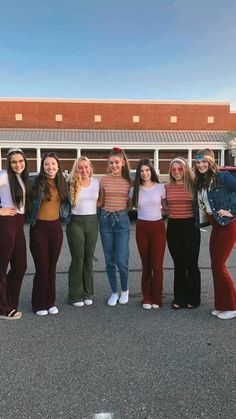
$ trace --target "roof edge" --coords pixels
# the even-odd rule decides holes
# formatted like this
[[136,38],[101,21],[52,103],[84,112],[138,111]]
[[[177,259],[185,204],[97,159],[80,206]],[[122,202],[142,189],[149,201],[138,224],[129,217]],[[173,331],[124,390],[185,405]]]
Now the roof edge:
[[6,97],[0,97],[1,102],[55,102],[68,103],[106,103],[123,104],[121,103],[128,104],[160,104],[167,105],[171,104],[175,105],[179,104],[180,105],[205,105],[222,106],[222,105],[226,106],[230,106],[231,102],[211,101],[191,101],[161,100],[145,100],[123,99],[110,99],[112,100],[104,99],[83,99],[67,98],[69,99],[61,98],[28,98]]

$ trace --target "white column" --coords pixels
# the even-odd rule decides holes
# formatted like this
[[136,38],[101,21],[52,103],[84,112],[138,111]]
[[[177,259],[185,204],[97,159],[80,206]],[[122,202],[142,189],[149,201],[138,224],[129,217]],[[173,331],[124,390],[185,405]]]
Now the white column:
[[2,160],[1,147],[0,150],[0,170],[2,170]]
[[192,150],[190,149],[188,149],[188,163],[191,168],[192,166]]
[[77,158],[81,157],[81,149],[78,148],[77,151]]
[[40,170],[41,161],[41,157],[40,148],[37,148],[36,151],[36,171],[39,172]]
[[156,149],[154,151],[154,167],[157,173],[158,175],[159,173],[159,151],[160,150]]
[[225,164],[225,151],[226,150],[222,149],[220,151],[220,163],[219,161],[220,165],[220,166],[224,166]]

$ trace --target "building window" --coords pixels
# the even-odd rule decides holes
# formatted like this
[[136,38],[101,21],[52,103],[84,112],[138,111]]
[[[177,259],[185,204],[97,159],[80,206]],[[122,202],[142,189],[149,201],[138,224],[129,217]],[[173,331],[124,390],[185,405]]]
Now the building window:
[[23,114],[19,113],[16,113],[15,116],[15,120],[18,121],[22,121],[23,119]]
[[215,123],[214,122],[214,116],[208,116],[208,119],[207,120],[209,124]]
[[133,123],[139,123],[140,121],[140,117],[136,115],[137,116],[133,116]]
[[94,115],[94,122],[101,122],[101,115]]
[[56,114],[55,117],[55,121],[60,122],[62,122],[63,118],[62,114]]
[[177,123],[177,116],[171,116],[170,118],[170,122],[173,123]]

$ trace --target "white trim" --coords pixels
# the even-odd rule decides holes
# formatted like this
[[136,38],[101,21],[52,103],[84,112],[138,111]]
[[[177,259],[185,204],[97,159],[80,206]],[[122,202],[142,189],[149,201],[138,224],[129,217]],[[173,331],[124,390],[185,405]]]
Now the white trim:
[[[105,144],[93,143],[87,144],[86,142],[82,143],[74,142],[75,143],[70,142],[70,144],[53,143],[49,142],[40,143],[40,149],[48,148],[51,149],[63,149],[67,150],[86,149],[93,149],[104,150],[113,149],[114,143],[110,142]],[[158,143],[158,150],[173,150],[194,149],[194,150],[203,148],[207,143],[209,147],[207,140],[205,144],[203,142],[199,143],[184,143],[178,144],[174,143],[162,144]],[[140,143],[136,143],[121,145],[127,150],[137,150],[141,149],[148,150],[150,149],[155,150],[157,146],[156,142],[143,143],[139,142]],[[35,143],[27,142],[21,142],[21,148],[28,149],[37,149]],[[5,142],[1,141],[1,148],[10,148],[15,147],[16,141],[9,142]],[[218,142],[216,143],[211,142],[210,145],[210,148],[219,150],[224,149],[222,146],[223,144]],[[226,150],[226,144],[225,147]]]
[[9,97],[4,98],[0,98],[1,102],[52,102],[75,103],[106,103],[123,104],[121,103],[130,104],[160,104],[167,105],[171,104],[190,105],[204,105],[208,106],[209,105],[220,106],[225,105],[230,106],[230,102],[206,101],[187,101],[165,100],[143,100],[121,99],[112,99],[108,100],[104,99],[99,100],[97,99],[80,99],[70,98],[66,99],[60,98],[25,98]]
[[173,129],[163,130],[159,130],[139,129],[141,130],[135,129],[131,129],[127,130],[123,129],[88,129],[83,128],[79,129],[73,128],[69,128],[65,129],[61,128],[60,129],[54,128],[22,128],[18,127],[14,128],[2,128],[1,126],[0,131],[26,131],[59,132],[93,132],[120,133],[133,132],[150,133],[148,132],[155,133],[167,133],[165,132],[174,133],[181,133],[215,133],[213,132],[220,133],[224,133],[228,134],[229,130],[216,130],[212,129],[202,130],[182,130],[178,129],[174,130]]

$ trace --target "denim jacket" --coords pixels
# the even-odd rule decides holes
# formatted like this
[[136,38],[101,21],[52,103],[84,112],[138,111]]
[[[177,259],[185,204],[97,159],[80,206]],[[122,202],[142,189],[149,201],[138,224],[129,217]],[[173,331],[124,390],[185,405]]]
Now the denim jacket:
[[[208,199],[212,214],[216,220],[220,225],[226,225],[235,219],[236,215],[236,178],[232,176],[229,172],[225,171],[226,172],[218,172],[219,188],[211,187],[207,192]],[[200,211],[198,203],[197,193],[194,200],[194,208],[196,223],[198,227],[200,226],[209,225],[209,223],[200,223]],[[232,213],[233,217],[224,216],[220,217],[218,213],[220,209],[228,210]]]
[[[42,200],[44,196],[45,185],[44,181],[41,181],[39,185],[38,195],[33,199],[31,212],[29,216],[29,222],[31,225],[35,225],[40,208]],[[71,216],[71,206],[68,198],[66,201],[61,201],[60,209],[59,213],[61,222],[67,224],[69,223]],[[34,179],[30,179],[32,183],[33,186],[34,183],[36,178],[32,178]]]

